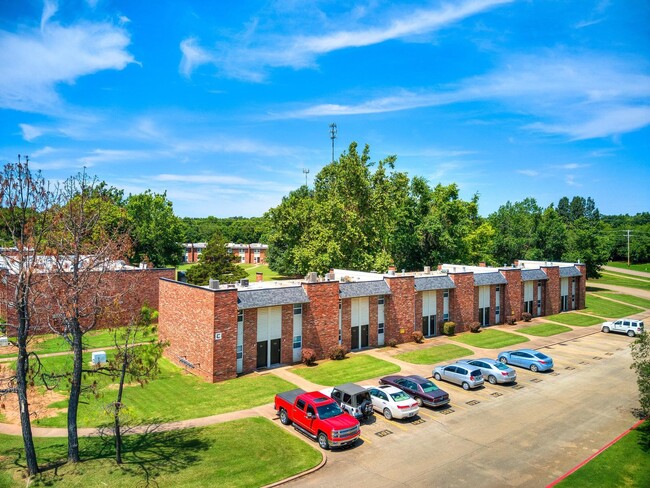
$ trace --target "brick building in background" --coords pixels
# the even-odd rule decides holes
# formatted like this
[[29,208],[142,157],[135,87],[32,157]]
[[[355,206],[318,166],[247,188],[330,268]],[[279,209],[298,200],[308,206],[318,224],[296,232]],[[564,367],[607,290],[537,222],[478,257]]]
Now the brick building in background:
[[169,359],[208,381],[220,381],[262,368],[299,362],[303,347],[313,349],[319,358],[327,357],[330,348],[339,344],[350,350],[382,346],[392,341],[399,343],[411,341],[413,332],[418,331],[429,337],[439,335],[446,320],[456,322],[456,331],[465,331],[473,321],[485,326],[504,323],[511,314],[519,321],[525,311],[536,317],[585,307],[586,269],[584,264],[520,261],[511,267],[495,268],[480,266],[442,265],[435,272],[429,269],[416,273],[397,273],[393,270],[383,274],[334,270],[322,277],[311,272],[304,281],[252,282],[243,279],[239,284],[221,285],[213,279],[209,286],[201,287],[165,279],[160,282],[159,332],[161,339],[171,343],[164,353]]
[[[236,261],[241,264],[265,264],[268,250],[268,245],[259,243],[245,244],[228,243],[226,246],[228,253],[233,255],[237,258]],[[183,246],[185,250],[184,257],[184,262],[189,263],[193,263],[198,262],[200,256],[207,246],[205,242],[197,243],[184,243]]]

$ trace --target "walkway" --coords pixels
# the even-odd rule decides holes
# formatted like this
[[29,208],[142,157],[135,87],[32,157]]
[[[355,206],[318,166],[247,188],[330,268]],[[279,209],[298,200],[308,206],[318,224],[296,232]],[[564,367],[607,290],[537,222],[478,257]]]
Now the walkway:
[[602,266],[602,270],[606,271],[615,272],[642,277],[650,279],[650,272],[646,272],[634,270],[633,269],[621,268],[610,266]]

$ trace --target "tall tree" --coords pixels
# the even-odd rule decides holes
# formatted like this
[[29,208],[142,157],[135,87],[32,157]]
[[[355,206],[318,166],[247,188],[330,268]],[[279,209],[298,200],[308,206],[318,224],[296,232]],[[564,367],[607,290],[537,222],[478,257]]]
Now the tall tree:
[[110,205],[98,203],[97,199],[107,200],[107,196],[97,191],[99,183],[84,172],[66,180],[62,187],[63,205],[55,209],[53,217],[53,229],[49,234],[50,261],[52,268],[47,275],[50,295],[54,300],[48,313],[52,330],[60,334],[71,347],[73,355],[73,367],[69,377],[70,389],[67,416],[68,444],[68,461],[80,462],[77,420],[78,407],[82,391],[82,376],[84,372],[83,351],[83,336],[95,327],[101,317],[106,317],[120,303],[120,297],[131,290],[117,290],[105,276],[111,271],[112,261],[130,254],[130,239],[125,235],[116,235],[102,223],[107,222],[102,212]]
[[637,382],[639,394],[640,405],[643,417],[647,418],[650,414],[650,334],[646,332],[639,335],[630,346],[633,361],[630,367],[636,371],[637,375]]
[[134,241],[133,258],[134,262],[149,261],[156,267],[178,264],[182,261],[183,249],[181,245],[183,234],[183,226],[181,220],[174,214],[172,202],[167,199],[166,193],[156,194],[148,190],[143,193],[129,196],[126,202],[127,213],[132,229],[132,236]]
[[240,266],[236,264],[234,256],[228,252],[225,240],[217,232],[208,243],[205,249],[201,254],[199,258],[198,264],[190,268],[187,272],[187,279],[189,283],[200,285],[207,285],[210,279],[216,279],[225,283],[232,283],[247,276],[247,272]]
[[16,393],[18,397],[19,410],[26,462],[29,476],[35,475],[39,471],[32,434],[28,394],[30,363],[27,347],[31,336],[32,323],[31,319],[38,288],[38,282],[42,275],[38,268],[39,264],[38,257],[43,248],[45,237],[49,231],[48,211],[55,201],[55,194],[51,191],[40,173],[31,173],[27,158],[23,164],[19,155],[17,164],[6,164],[0,178],[0,203],[3,225],[13,249],[8,251],[3,249],[1,258],[9,276],[5,276],[6,283],[14,283],[13,296],[7,294],[5,306],[15,309],[18,323],[7,324],[11,336],[15,334],[18,353],[15,374],[15,386],[4,387],[0,386],[0,394]]
[[541,209],[534,198],[528,198],[520,202],[508,202],[500,207],[496,212],[490,215],[488,219],[495,231],[493,256],[498,264],[511,264],[517,259],[545,259],[541,255],[537,246],[537,236],[538,228],[541,218]]

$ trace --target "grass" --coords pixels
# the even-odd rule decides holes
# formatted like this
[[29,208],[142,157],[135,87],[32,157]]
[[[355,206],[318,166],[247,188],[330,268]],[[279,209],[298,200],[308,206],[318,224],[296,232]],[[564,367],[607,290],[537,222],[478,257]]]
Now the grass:
[[[250,408],[272,402],[276,393],[294,388],[296,386],[273,375],[259,376],[251,375],[215,384],[211,384],[184,372],[166,359],[160,361],[161,373],[158,377],[143,387],[132,385],[125,388],[123,401],[127,407],[129,416],[136,420],[159,419],[166,422],[208,416]],[[85,395],[79,407],[79,426],[95,427],[107,421],[104,406],[114,401],[116,391],[111,379],[101,375],[89,375],[84,379],[85,385],[97,380],[99,396]],[[66,368],[70,368],[71,360],[69,356],[43,358],[44,366],[50,371],[60,371]],[[46,417],[35,420],[35,425],[46,427],[66,427],[66,413],[63,411],[53,417]],[[49,405],[53,408],[67,408],[67,400]],[[89,362],[90,354],[86,354],[84,360]],[[60,393],[67,394],[63,386]],[[106,351],[110,356],[114,351]]]
[[570,331],[572,330],[571,328],[563,325],[548,323],[542,323],[542,324],[527,326],[517,329],[518,332],[541,337],[546,337]]
[[529,341],[528,338],[507,332],[490,329],[484,329],[479,333],[472,333],[468,332],[450,338],[454,341],[476,347],[490,349],[496,349],[512,345]]
[[607,272],[603,272],[601,278],[597,279],[589,279],[587,283],[589,285],[607,284],[650,291],[650,280],[645,280],[642,278],[632,277],[628,277],[625,275]]
[[398,354],[394,357],[403,361],[415,364],[433,364],[461,357],[473,355],[472,351],[466,348],[452,344],[432,346]]
[[650,309],[650,300],[643,298],[611,291],[603,291],[597,293],[596,296],[601,296],[611,298],[615,300],[623,302],[646,309]]
[[[61,352],[70,351],[70,345],[61,337],[54,334],[46,334],[48,335],[35,336],[30,345],[28,350],[36,352],[40,355]],[[84,349],[93,349],[114,346],[114,340],[115,332],[107,329],[89,331],[91,332],[84,334]],[[157,339],[157,333],[149,333],[140,337],[137,341],[139,342],[152,341]],[[0,354],[0,358],[7,357],[15,357],[18,350],[14,347],[10,348],[15,352],[3,354]]]
[[395,364],[367,355],[360,355],[337,361],[333,360],[320,363],[316,366],[308,367],[296,367],[291,369],[292,372],[316,384],[328,386],[334,386],[349,382],[355,382],[399,372],[401,368]]
[[[281,480],[315,466],[321,461],[323,454],[266,418],[249,418],[201,428],[144,434],[125,437],[126,452],[123,466],[116,465],[113,458],[112,438],[84,437],[80,439],[83,462],[77,465],[63,465],[37,476],[30,486],[76,487],[105,486],[135,487],[140,486],[207,487],[238,487],[261,486]],[[25,487],[25,480],[21,478],[24,468],[22,437],[0,435],[3,451],[0,457],[0,487]],[[66,458],[66,438],[37,438],[36,445],[40,466],[55,465]]]
[[581,314],[579,313],[564,312],[564,313],[557,314],[544,317],[547,320],[573,326],[589,326],[601,323],[604,321],[603,318]]
[[254,282],[256,281],[256,273],[259,272],[263,273],[263,281],[281,280],[289,278],[271,270],[268,265],[264,264],[241,264],[240,266],[244,268],[247,272],[249,281]]
[[619,487],[650,487],[650,422],[646,422],[625,436],[561,482],[556,486],[576,488],[588,488],[600,486]]
[[610,262],[606,265],[623,269],[628,269],[637,271],[646,272],[650,273],[650,263],[644,263],[632,264],[628,267],[627,262]]
[[615,302],[590,294],[586,294],[586,309],[582,310],[582,312],[596,315],[600,317],[613,318],[620,318],[629,315],[641,312],[643,310],[636,307]]

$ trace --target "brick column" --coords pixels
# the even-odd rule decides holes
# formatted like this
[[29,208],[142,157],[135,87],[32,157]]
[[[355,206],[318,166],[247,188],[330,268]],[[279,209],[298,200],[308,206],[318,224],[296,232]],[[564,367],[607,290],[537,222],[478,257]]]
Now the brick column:
[[502,296],[503,303],[502,314],[505,320],[512,315],[514,315],[516,320],[521,320],[523,297],[523,284],[521,276],[521,269],[517,268],[503,268],[498,271],[504,276],[508,283],[503,287]]
[[293,304],[283,305],[281,315],[281,363],[286,364],[293,364]]
[[258,311],[257,307],[252,309],[243,310],[244,315],[243,328],[244,335],[243,340],[243,373],[247,373],[255,371],[257,367],[257,317]]
[[369,299],[369,347],[378,347],[378,296],[370,296]]
[[539,268],[548,276],[545,288],[545,295],[543,298],[546,304],[545,315],[553,315],[559,313],[561,310],[560,283],[559,266],[543,266]]
[[585,297],[586,299],[586,293],[587,271],[586,266],[583,262],[582,264],[575,264],[576,268],[581,272],[581,276],[576,284],[576,301],[578,309],[582,309],[586,308]]
[[[444,318],[444,290],[436,290],[436,311],[437,309],[436,318],[437,323],[436,326],[436,335],[442,335],[442,328],[445,321]],[[451,316],[451,305],[449,312],[451,321]],[[451,289],[449,291],[450,296],[451,298]]]
[[338,317],[339,283],[333,280],[332,282],[302,283],[303,288],[311,301],[303,307],[303,348],[311,348],[316,352],[317,358],[325,358],[330,347],[338,344]]
[[414,276],[385,276],[385,280],[391,290],[391,295],[386,297],[385,306],[385,337],[387,345],[389,340],[393,339],[400,343],[412,341],[412,334],[415,329],[414,319],[415,319],[415,294]]
[[490,305],[489,324],[491,325],[495,325],[496,323],[496,316],[495,312],[496,308],[496,285],[490,285]]
[[415,292],[414,319],[414,331],[422,332],[423,300],[423,292]]
[[[347,350],[351,350],[351,305],[352,299],[348,298],[346,299],[342,299],[341,304],[341,345],[347,349]],[[324,352],[327,353],[327,350]]]
[[[237,377],[236,365],[237,323],[237,316],[238,312],[237,303],[237,289],[226,290],[212,291],[214,298],[214,322],[213,335],[212,339],[214,352],[213,357],[213,381],[221,381]],[[214,338],[214,332],[221,332],[221,340],[215,340]]]
[[455,289],[451,290],[449,302],[450,304],[450,320],[456,323],[456,332],[468,330],[468,326],[471,322],[476,321],[478,314],[476,303],[474,280],[474,274],[471,272],[460,272],[458,273],[449,273],[448,275],[455,285]]

